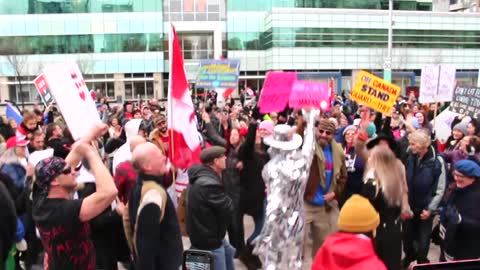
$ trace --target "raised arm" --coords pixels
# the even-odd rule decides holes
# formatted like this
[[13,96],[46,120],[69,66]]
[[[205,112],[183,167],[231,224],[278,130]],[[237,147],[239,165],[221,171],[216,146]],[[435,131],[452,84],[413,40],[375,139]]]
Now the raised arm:
[[96,191],[83,200],[79,215],[79,219],[84,222],[88,221],[102,213],[113,201],[117,195],[117,191],[113,179],[96,150],[91,146],[89,142],[106,131],[107,126],[103,124],[97,126],[88,136],[76,143],[75,143],[72,151],[66,158],[67,163],[74,167],[83,159],[86,159],[90,167],[90,171],[96,180]]

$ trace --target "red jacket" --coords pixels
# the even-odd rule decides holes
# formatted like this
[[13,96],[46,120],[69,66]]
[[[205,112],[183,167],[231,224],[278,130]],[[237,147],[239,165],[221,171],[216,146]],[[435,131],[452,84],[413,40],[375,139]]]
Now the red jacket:
[[387,270],[383,262],[379,259],[374,250],[373,241],[365,236],[361,235],[338,232],[328,237],[322,246],[318,251],[312,266],[312,270],[374,270]]

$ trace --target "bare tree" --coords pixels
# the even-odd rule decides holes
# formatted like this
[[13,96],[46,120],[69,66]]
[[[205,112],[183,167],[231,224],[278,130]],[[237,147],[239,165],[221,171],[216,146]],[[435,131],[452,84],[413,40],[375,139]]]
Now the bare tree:
[[80,70],[84,77],[85,77],[85,74],[89,74],[93,72],[93,59],[92,55],[88,54],[81,54],[77,59],[77,64]]
[[20,100],[22,105],[22,109],[24,109],[24,105],[25,101],[24,99],[23,90],[22,77],[24,74],[27,62],[26,53],[27,55],[27,50],[24,45],[21,41],[19,37],[14,37],[5,41],[0,42],[0,56],[4,57],[10,66],[14,73],[15,78],[18,84],[20,92]]

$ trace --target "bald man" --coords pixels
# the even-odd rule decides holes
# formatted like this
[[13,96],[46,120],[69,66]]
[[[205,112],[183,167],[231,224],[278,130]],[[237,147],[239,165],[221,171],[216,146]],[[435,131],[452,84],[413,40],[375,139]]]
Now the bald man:
[[166,158],[160,150],[152,143],[146,142],[138,145],[134,150],[132,156],[133,167],[139,172],[136,183],[132,188],[127,208],[124,214],[124,229],[132,252],[134,256],[135,269],[150,270],[158,269],[177,270],[181,266],[182,258],[183,248],[179,226],[174,205],[163,186],[165,175],[168,170],[166,163]]

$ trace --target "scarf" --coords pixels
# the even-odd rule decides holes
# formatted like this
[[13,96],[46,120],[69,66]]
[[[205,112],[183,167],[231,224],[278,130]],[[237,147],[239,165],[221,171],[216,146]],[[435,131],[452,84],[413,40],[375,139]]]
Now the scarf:
[[[338,174],[341,168],[342,157],[341,153],[343,153],[343,149],[341,147],[338,143],[332,141],[330,144],[332,149],[333,169],[331,185],[331,190],[333,186],[334,191],[336,184],[335,178]],[[325,170],[325,157],[322,146],[316,141],[315,154],[317,158],[316,159],[320,177],[320,184],[324,189],[326,185]]]

